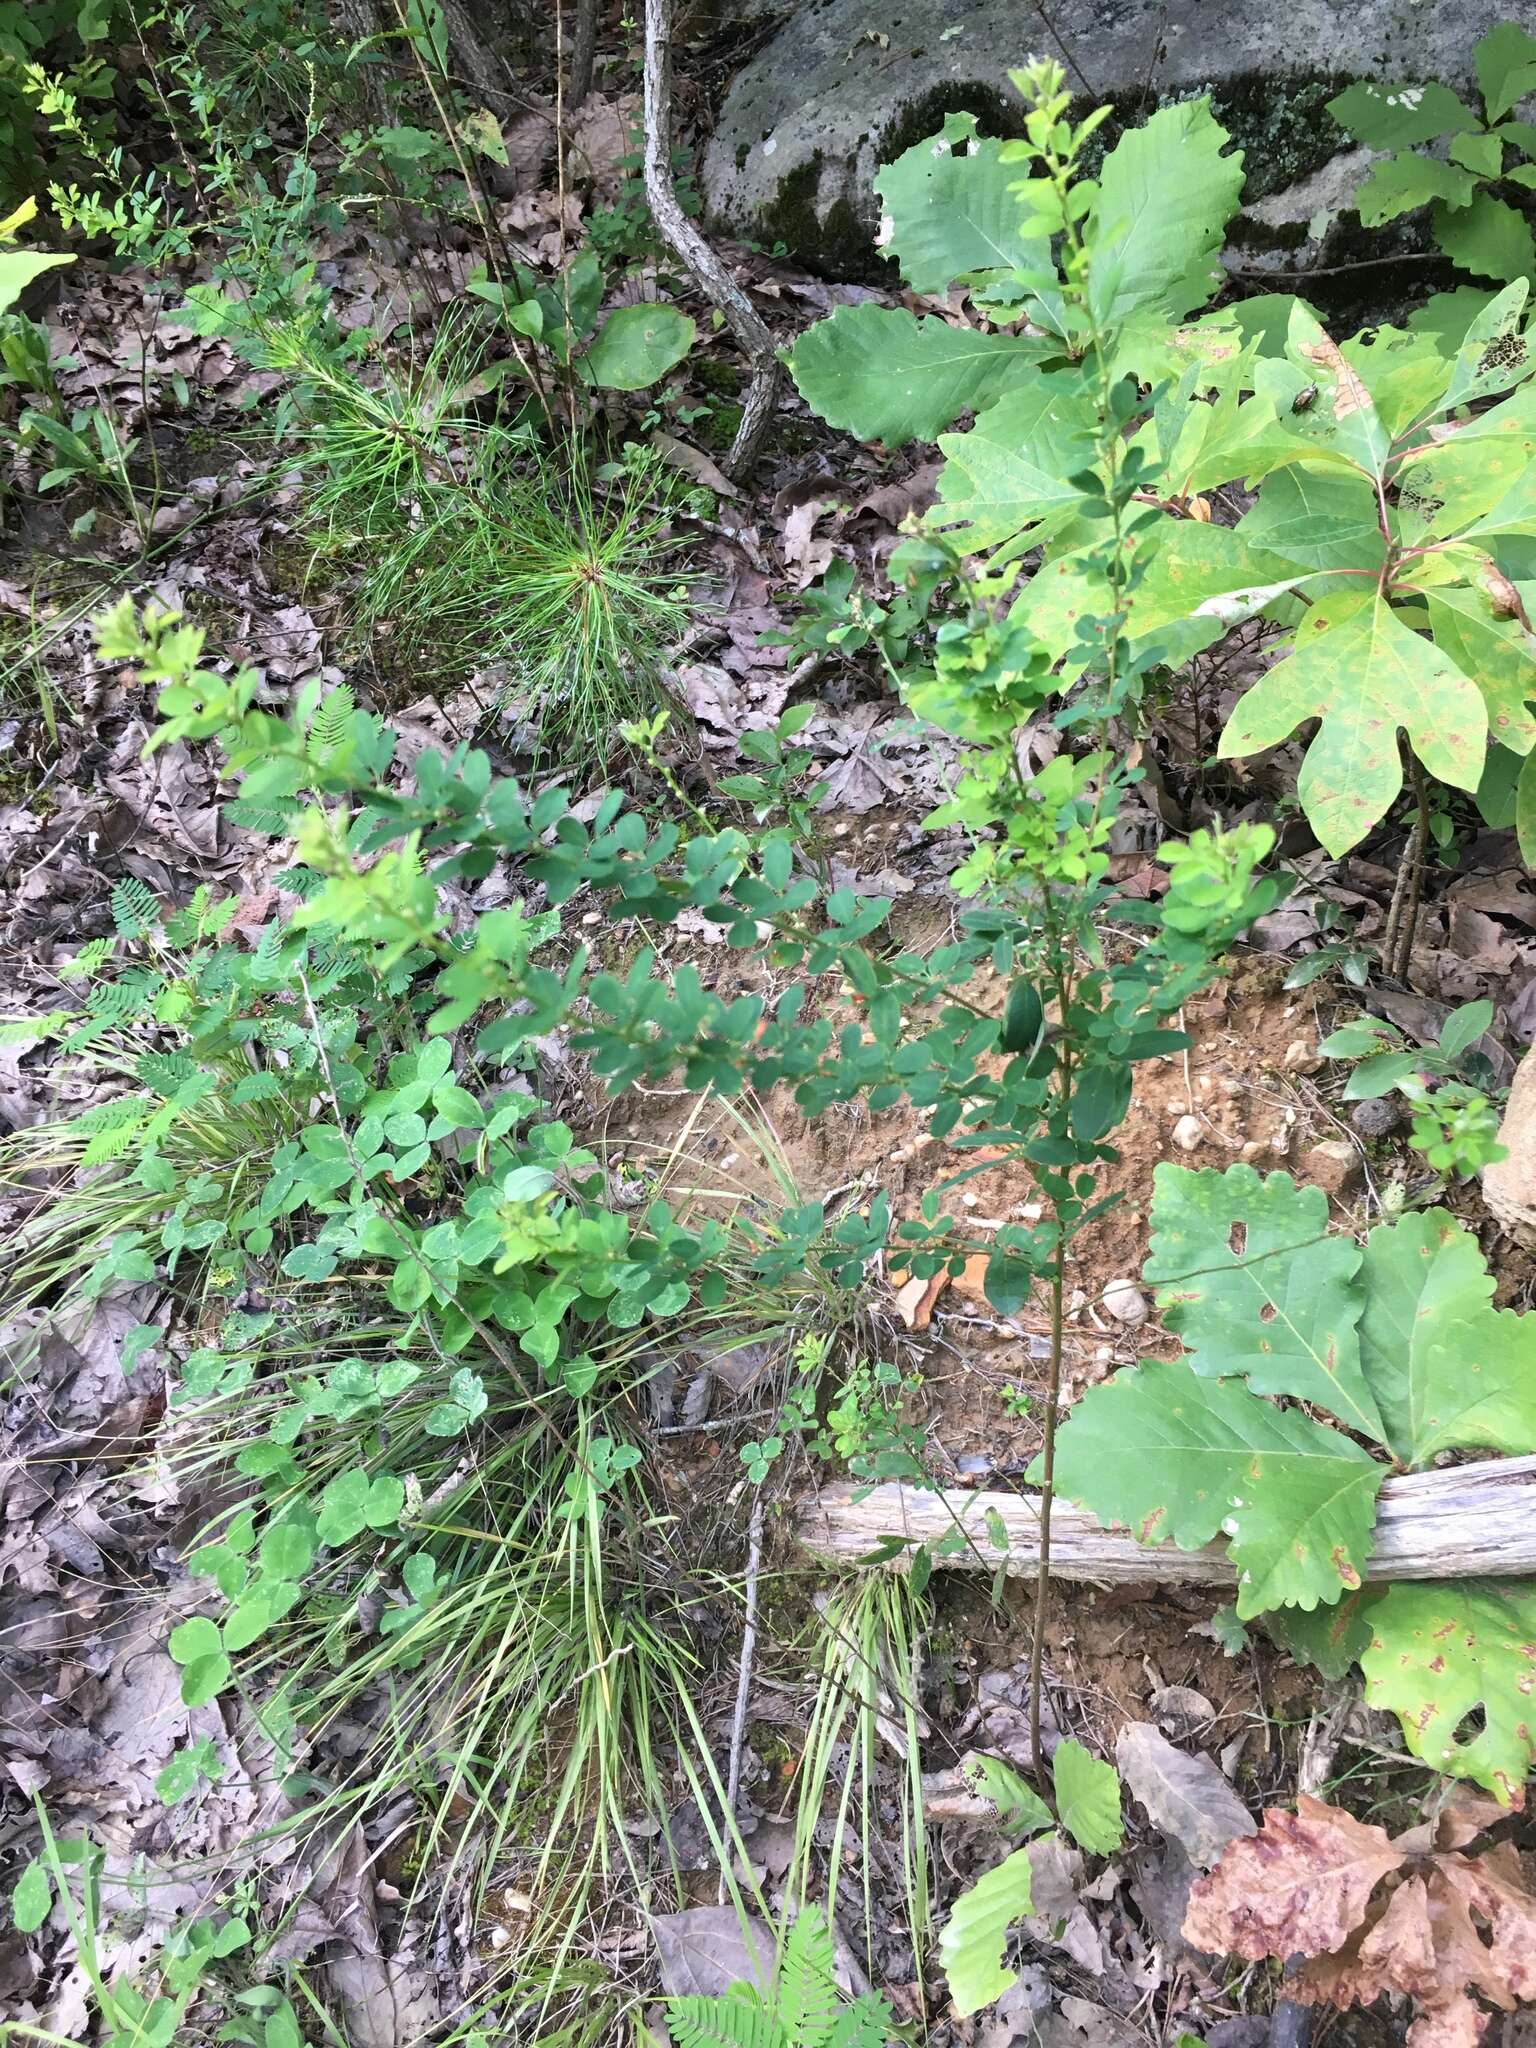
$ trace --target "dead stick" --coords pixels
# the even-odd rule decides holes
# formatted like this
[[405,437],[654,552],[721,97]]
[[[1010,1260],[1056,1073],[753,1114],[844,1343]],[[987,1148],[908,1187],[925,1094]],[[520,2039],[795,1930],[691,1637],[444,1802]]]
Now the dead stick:
[[672,0],[646,0],[644,68],[644,178],[648,204],[662,238],[724,317],[751,363],[751,379],[738,431],[723,466],[728,475],[739,476],[751,465],[773,414],[781,375],[773,335],[754,306],[697,227],[686,217],[677,198],[672,163],[671,62]]
[[[1536,1456],[1479,1462],[1388,1478],[1381,1491],[1373,1547],[1364,1575],[1369,1583],[1479,1576],[1536,1576]],[[1040,1519],[1034,1496],[1026,1493],[923,1490],[892,1482],[867,1490],[852,1483],[829,1486],[797,1503],[794,1526],[801,1545],[829,1562],[852,1563],[866,1556],[883,1537],[908,1538],[913,1548],[960,1527],[970,1540],[964,1549],[932,1556],[937,1566],[1032,1576],[1038,1567]],[[1194,1551],[1141,1545],[1128,1530],[1105,1529],[1089,1514],[1057,1499],[1052,1509],[1050,1563],[1052,1576],[1102,1583],[1202,1583],[1229,1587],[1237,1577],[1222,1540]],[[994,1533],[1007,1534],[1006,1555],[993,1546]]]
[[[736,1804],[739,1791],[743,1744],[757,1631],[757,1606],[763,1538],[763,1505],[760,1491],[754,1498],[749,1524],[749,1549],[745,1587],[745,1615],[729,1753],[726,1821],[729,1830],[737,1826]],[[721,1872],[719,1902],[725,1904],[727,1886],[725,1872]]]

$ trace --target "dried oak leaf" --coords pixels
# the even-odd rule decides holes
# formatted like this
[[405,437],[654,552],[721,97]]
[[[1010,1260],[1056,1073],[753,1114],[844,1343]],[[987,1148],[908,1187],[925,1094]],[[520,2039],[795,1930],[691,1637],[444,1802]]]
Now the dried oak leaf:
[[1463,1898],[1474,1916],[1489,1926],[1489,1945],[1478,1942],[1483,1960],[1475,1979],[1488,1996],[1508,2010],[1518,2000],[1536,2000],[1536,1898],[1526,1889],[1517,1853],[1509,1844],[1502,1844],[1473,1859],[1449,1854],[1438,1859],[1437,1872],[1450,1892]]
[[1374,1886],[1403,1862],[1403,1852],[1393,1846],[1385,1832],[1303,1793],[1295,1815],[1281,1809],[1268,1809],[1258,1834],[1234,1840],[1216,1869],[1194,1886],[1183,1930],[1186,1940],[1205,1953],[1229,1953],[1251,1960],[1290,1955],[1318,1956],[1340,1949],[1365,1917]]
[[1476,2007],[1466,1995],[1458,1995],[1417,2016],[1407,2030],[1407,2048],[1475,2048],[1487,2027],[1490,2016]]

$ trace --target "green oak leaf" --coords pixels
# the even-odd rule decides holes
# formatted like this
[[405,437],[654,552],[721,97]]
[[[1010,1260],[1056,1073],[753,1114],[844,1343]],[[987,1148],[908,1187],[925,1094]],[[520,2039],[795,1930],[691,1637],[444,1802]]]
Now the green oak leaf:
[[1405,625],[1377,590],[1367,588],[1319,599],[1295,632],[1292,654],[1267,671],[1241,700],[1221,736],[1219,755],[1227,759],[1257,752],[1286,740],[1305,719],[1321,720],[1298,777],[1298,798],[1321,844],[1336,858],[1350,850],[1387,811],[1403,785],[1397,735],[1403,728],[1421,761],[1437,779],[1472,792],[1480,782],[1486,751],[1489,718],[1478,687],[1446,654]]
[[1028,1847],[1017,1850],[988,1872],[956,1900],[939,1938],[939,1954],[955,2009],[963,2019],[995,2001],[1017,1981],[1016,1973],[1003,1967],[1002,1958],[1009,1926],[1032,1908],[1032,1866]]
[[1114,1766],[1092,1755],[1081,1743],[1071,1739],[1061,1742],[1052,1756],[1053,1787],[1061,1823],[1079,1847],[1092,1854],[1107,1855],[1119,1847],[1123,1839],[1120,1781]]
[[813,324],[797,342],[788,364],[798,391],[815,412],[833,426],[849,430],[860,439],[896,445],[914,439],[931,441],[965,410],[979,412],[1038,375],[1041,362],[1060,350],[1044,337],[984,332],[953,326],[941,319],[868,304],[838,308],[828,319]]
[[1362,226],[1376,227],[1437,199],[1457,208],[1468,205],[1476,194],[1477,182],[1471,172],[1419,154],[1408,153],[1378,161],[1354,198]]
[[1362,81],[1351,86],[1328,102],[1327,111],[1349,132],[1373,150],[1395,150],[1437,138],[1454,129],[1476,126],[1476,116],[1458,95],[1442,84],[1407,85]]
[[1511,21],[1498,23],[1480,39],[1474,54],[1475,71],[1485,101],[1486,119],[1490,125],[1500,120],[1521,99],[1536,89],[1536,38]]
[[[1148,1361],[1084,1393],[1057,1439],[1055,1474],[1058,1493],[1086,1507],[1106,1524],[1124,1524],[1145,1544],[1171,1541],[1182,1549],[1197,1549],[1224,1533],[1239,1577],[1236,1607],[1244,1619],[1276,1606],[1330,1603],[1360,1584],[1374,1519],[1376,1495],[1388,1469],[1352,1440],[1297,1411],[1280,1409],[1236,1381],[1203,1380],[1183,1361]],[[1038,1484],[1039,1461],[1028,1476]]]
[[1371,1232],[1360,1267],[1366,1302],[1359,1329],[1361,1361],[1385,1422],[1391,1447],[1404,1464],[1422,1468],[1442,1450],[1479,1447],[1520,1455],[1536,1450],[1536,1319],[1491,1307],[1495,1285],[1476,1238],[1452,1216],[1439,1210],[1415,1212]]
[[[1397,1712],[1410,1749],[1437,1772],[1481,1783],[1506,1805],[1519,1801],[1536,1752],[1532,1702],[1536,1692],[1536,1590],[1484,1581],[1392,1584],[1370,1611],[1371,1640],[1360,1656],[1368,1703]],[[1480,1714],[1481,1726],[1467,1722]]]
[[1476,276],[1506,281],[1529,275],[1536,266],[1536,241],[1524,216],[1508,203],[1483,192],[1469,205],[1457,208],[1438,203],[1432,215],[1432,229],[1438,245],[1458,266]]
[[1319,1604],[1313,1611],[1279,1607],[1263,1615],[1263,1630],[1297,1661],[1309,1664],[1330,1680],[1342,1679],[1360,1659],[1371,1638],[1370,1611],[1383,1596],[1383,1588],[1368,1585],[1330,1605]]
[[884,247],[897,259],[905,282],[913,291],[943,295],[956,279],[996,270],[1038,273],[1052,270],[1049,237],[1027,232],[1028,218],[1013,190],[1021,178],[1018,165],[1001,161],[1002,141],[978,138],[974,114],[950,114],[941,133],[921,141],[881,169],[875,180],[883,217]]
[[967,552],[987,550],[1006,542],[1030,546],[1056,532],[1084,501],[1085,493],[1069,478],[1092,467],[1095,455],[1094,412],[1080,378],[1072,373],[1040,373],[1028,386],[1005,395],[985,410],[966,434],[940,436],[938,445],[947,459],[939,484],[940,503],[924,522],[935,530],[962,524]]
[[1100,325],[1114,328],[1141,311],[1154,311],[1174,320],[1207,302],[1224,276],[1218,257],[1228,222],[1237,209],[1243,182],[1243,152],[1224,153],[1231,139],[1212,116],[1208,100],[1198,99],[1162,108],[1142,126],[1124,134],[1104,160],[1087,230],[1089,306]]
[[1164,1162],[1155,1167],[1150,1255],[1142,1277],[1155,1288],[1165,1322],[1187,1345],[1190,1368],[1203,1377],[1243,1376],[1256,1393],[1289,1396],[1323,1406],[1352,1428],[1382,1444],[1387,1441],[1382,1416],[1362,1364],[1356,1329],[1362,1306],[1355,1280],[1362,1254],[1348,1235],[1330,1235],[1327,1195],[1278,1171],[1265,1177],[1246,1164],[1198,1171]]

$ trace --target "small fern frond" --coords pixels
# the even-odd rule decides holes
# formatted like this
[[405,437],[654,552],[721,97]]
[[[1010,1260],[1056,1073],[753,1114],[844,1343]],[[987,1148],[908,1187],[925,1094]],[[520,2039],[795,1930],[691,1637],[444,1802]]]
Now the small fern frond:
[[143,1097],[122,1096],[93,1106],[69,1121],[65,1128],[71,1131],[93,1134],[117,1129],[125,1125],[142,1121],[149,1108]]
[[128,876],[119,881],[112,890],[111,901],[112,914],[118,934],[125,940],[136,940],[157,929],[161,921],[160,905],[153,892],[140,877]]
[[780,1974],[778,2009],[797,2048],[825,2048],[842,2003],[835,1977],[835,1949],[825,1918],[812,1908],[801,1911],[788,1933]]
[[281,1097],[283,1090],[282,1080],[277,1074],[269,1070],[262,1070],[244,1077],[233,1089],[230,1100],[236,1106],[259,1101],[273,1100]]
[[114,937],[102,937],[90,941],[83,945],[69,962],[65,963],[61,970],[65,977],[71,979],[96,975],[111,956],[117,942]]
[[134,1072],[136,1080],[163,1097],[171,1096],[196,1070],[196,1063],[188,1053],[152,1051],[143,1055],[136,1064]]
[[734,1992],[719,1996],[684,1996],[667,2000],[667,2023],[676,2048],[795,2048],[791,2035],[752,1993]]
[[0,1048],[29,1046],[56,1035],[64,1025],[70,1021],[70,1013],[60,1010],[56,1010],[35,1018],[8,1018],[0,1021]]
[[314,713],[309,725],[308,738],[315,749],[328,757],[346,740],[348,727],[357,707],[351,688],[344,683],[331,691]]

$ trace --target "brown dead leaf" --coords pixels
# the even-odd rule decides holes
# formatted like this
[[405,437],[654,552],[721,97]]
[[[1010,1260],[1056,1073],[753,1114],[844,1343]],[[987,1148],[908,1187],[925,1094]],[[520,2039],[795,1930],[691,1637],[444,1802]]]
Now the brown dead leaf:
[[1424,1879],[1409,1875],[1393,1893],[1384,1912],[1362,1940],[1358,1954],[1363,1970],[1379,1975],[1381,1987],[1408,1991],[1421,1999],[1432,1998],[1441,1980],[1432,1930],[1429,1897]]
[[930,1278],[906,1274],[905,1269],[893,1268],[889,1275],[896,1310],[906,1328],[916,1330],[928,1329],[934,1305],[950,1282],[948,1271],[942,1268]]
[[1463,1782],[1456,1785],[1437,1818],[1434,1831],[1434,1847],[1441,1850],[1458,1850],[1466,1848],[1477,1836],[1509,1818],[1510,1810],[1488,1795]]
[[705,486],[721,498],[736,498],[741,494],[708,455],[669,433],[657,429],[650,437],[650,444],[662,460]]
[[1406,2038],[1408,2048],[1475,2048],[1486,2030],[1490,2016],[1479,2010],[1464,1993],[1420,2014],[1408,2028]]
[[1510,1845],[1503,1844],[1474,1859],[1451,1854],[1439,1859],[1439,1872],[1448,1887],[1464,1899],[1475,1918],[1487,1923],[1491,1936],[1478,1982],[1500,2004],[1521,1999],[1536,1999],[1536,1900],[1525,1887],[1518,1855]]
[[1194,1886],[1184,1928],[1185,1939],[1206,1953],[1232,1953],[1252,1961],[1278,1955],[1320,1956],[1340,1949],[1365,1917],[1374,1886],[1404,1860],[1383,1829],[1361,1823],[1342,1811],[1303,1793],[1295,1815],[1281,1809],[1268,1809],[1258,1835],[1235,1840],[1213,1872]]

